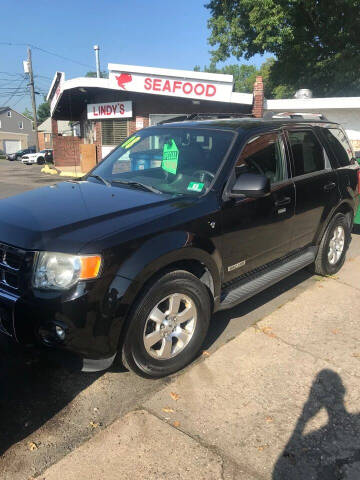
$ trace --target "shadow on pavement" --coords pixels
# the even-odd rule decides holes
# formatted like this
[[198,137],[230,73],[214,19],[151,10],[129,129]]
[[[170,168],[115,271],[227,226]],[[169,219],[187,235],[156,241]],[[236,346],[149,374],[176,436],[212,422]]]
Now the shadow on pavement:
[[[330,369],[326,369],[319,372],[312,385],[308,399],[304,406],[293,433],[284,450],[273,469],[272,480],[353,480],[360,478],[360,414],[350,414],[346,409],[344,403],[345,388],[339,375]],[[307,434],[303,433],[307,424],[323,407],[326,411],[328,416],[328,423],[324,426]]]
[[244,321],[243,329],[244,329],[260,320],[258,317],[255,321],[253,318],[244,318],[249,314],[287,291],[292,289],[312,277],[312,274],[305,269],[303,269],[271,287],[270,287],[246,301],[231,309],[219,312],[214,315],[212,319],[208,335],[204,343],[204,350],[208,349],[223,333],[232,319],[237,318],[237,319],[242,318],[238,321]]
[[57,363],[38,352],[24,350],[1,335],[0,343],[0,456],[15,443],[21,440],[37,429],[63,408],[84,389],[98,379],[103,373],[86,374],[59,367]]

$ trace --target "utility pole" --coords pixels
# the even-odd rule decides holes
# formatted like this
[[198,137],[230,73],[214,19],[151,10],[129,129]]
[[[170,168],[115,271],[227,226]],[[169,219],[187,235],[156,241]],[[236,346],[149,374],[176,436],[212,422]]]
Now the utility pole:
[[31,49],[32,48],[28,47],[28,62],[29,74],[30,84],[29,82],[32,105],[33,117],[34,132],[35,131],[36,150],[38,153],[39,149],[37,122],[36,102],[35,97],[34,82],[33,73],[32,62]]
[[97,78],[99,78],[101,77],[100,68],[99,51],[99,47],[98,45],[94,45],[95,54],[96,60],[96,68]]

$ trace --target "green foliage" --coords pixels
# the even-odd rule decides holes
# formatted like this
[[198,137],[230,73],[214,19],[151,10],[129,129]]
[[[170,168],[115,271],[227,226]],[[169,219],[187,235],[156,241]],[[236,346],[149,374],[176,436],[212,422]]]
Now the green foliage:
[[[97,75],[96,71],[88,71],[85,75],[85,77],[96,78],[97,76]],[[108,72],[104,70],[100,72],[100,77],[103,78],[108,78]]]
[[37,111],[37,118],[38,124],[40,124],[44,122],[49,116],[50,118],[50,104],[46,101],[44,102],[38,106]]
[[29,108],[25,108],[25,109],[22,114],[26,117],[30,119],[31,120],[33,120],[33,116],[31,112],[27,109]]
[[360,0],[210,0],[206,6],[210,11],[211,17],[208,23],[211,33],[209,40],[210,44],[216,47],[212,54],[213,62],[223,61],[232,56],[249,59],[257,54],[272,53],[277,59],[271,67],[269,80],[274,84],[272,91],[275,96],[301,88],[311,88],[317,96],[342,95],[360,95],[360,64],[359,60],[360,42],[359,28],[360,22]]
[[[227,65],[217,69],[216,63],[211,63],[210,66],[205,66],[203,71],[211,73],[220,73],[233,75],[234,81],[234,91],[244,93],[252,93],[254,84],[257,76],[261,75],[263,78],[265,90],[265,96],[268,98],[287,98],[293,96],[295,89],[287,86],[274,84],[271,77],[271,71],[275,63],[275,58],[269,58],[258,68],[253,65],[239,64]],[[199,65],[194,67],[194,71],[200,71],[201,69]]]

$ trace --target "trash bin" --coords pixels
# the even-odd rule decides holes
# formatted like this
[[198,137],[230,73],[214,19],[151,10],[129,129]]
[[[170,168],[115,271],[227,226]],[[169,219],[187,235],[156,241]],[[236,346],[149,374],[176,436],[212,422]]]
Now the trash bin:
[[160,167],[162,158],[158,151],[155,155],[151,152],[147,153],[139,152],[130,154],[131,162],[131,171],[145,170],[146,169]]
[[[354,224],[360,225],[360,206],[359,206],[356,214],[354,220]],[[359,164],[360,164],[360,151],[356,151],[355,154],[356,159]]]

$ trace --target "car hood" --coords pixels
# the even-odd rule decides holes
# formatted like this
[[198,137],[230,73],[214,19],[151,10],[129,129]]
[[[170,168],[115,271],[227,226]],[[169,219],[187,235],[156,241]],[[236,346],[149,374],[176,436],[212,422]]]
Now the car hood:
[[90,181],[64,182],[51,186],[44,187],[0,200],[0,242],[31,250],[46,250],[76,253],[83,247],[100,238],[118,231],[125,230],[179,209],[173,197],[119,186],[110,187]]

